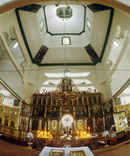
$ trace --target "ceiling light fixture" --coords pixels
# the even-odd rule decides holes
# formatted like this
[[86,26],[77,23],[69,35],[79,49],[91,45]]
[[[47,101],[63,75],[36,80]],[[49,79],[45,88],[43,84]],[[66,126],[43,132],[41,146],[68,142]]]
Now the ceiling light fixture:
[[70,72],[67,68],[62,72],[64,72],[64,76],[70,77],[68,76],[70,76]]
[[[55,5],[57,8],[62,0],[60,0],[55,4]],[[68,10],[70,7],[67,2],[68,1],[64,0],[66,5],[67,5]]]

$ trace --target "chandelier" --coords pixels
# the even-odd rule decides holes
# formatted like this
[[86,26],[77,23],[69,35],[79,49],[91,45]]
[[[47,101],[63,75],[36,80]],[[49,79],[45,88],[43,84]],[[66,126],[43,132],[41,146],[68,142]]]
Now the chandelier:
[[[60,0],[55,4],[55,5],[57,8],[62,0]],[[67,0],[64,0],[66,5],[67,5],[68,10],[70,7],[67,2]]]

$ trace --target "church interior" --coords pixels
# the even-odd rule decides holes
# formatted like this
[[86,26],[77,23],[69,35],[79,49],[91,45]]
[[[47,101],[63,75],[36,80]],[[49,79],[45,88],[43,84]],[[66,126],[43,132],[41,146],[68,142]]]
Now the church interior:
[[[20,155],[16,152],[21,151],[21,156],[79,156],[105,156],[109,155],[118,156],[127,156],[130,151],[125,152],[130,146],[130,0],[114,0],[55,0],[57,1],[49,0],[0,0],[0,142],[2,146],[0,146],[0,151],[4,151],[5,153],[0,152],[1,156],[16,155]],[[108,150],[117,151],[110,154]],[[12,149],[6,151],[6,146]]]

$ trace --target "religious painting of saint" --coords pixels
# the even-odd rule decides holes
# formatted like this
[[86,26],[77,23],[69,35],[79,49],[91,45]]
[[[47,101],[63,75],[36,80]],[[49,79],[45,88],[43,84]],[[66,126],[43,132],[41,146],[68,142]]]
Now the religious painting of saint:
[[101,116],[103,113],[102,109],[102,105],[91,105],[90,108],[90,115],[93,116]]
[[81,105],[82,105],[82,97],[79,97],[78,100],[78,104]]
[[47,117],[59,117],[60,112],[60,108],[58,107],[47,107]]
[[99,117],[96,117],[95,120],[96,126],[96,130],[99,132],[103,131],[103,116]]
[[69,113],[73,112],[73,108],[71,107],[62,107],[62,113]]
[[83,128],[83,119],[82,121],[81,119],[77,121],[77,128],[78,130],[82,130]]
[[45,107],[43,106],[41,106],[39,112],[39,116],[44,117],[45,113]]
[[24,104],[23,103],[21,110],[21,114],[26,116],[30,116],[30,105]]
[[16,106],[20,106],[19,105],[20,100],[14,100],[14,104],[12,105]]
[[51,123],[51,129],[52,131],[56,131],[57,129],[57,124],[58,126],[57,120],[52,120]]
[[113,114],[108,114],[110,115],[106,115],[105,118],[105,126],[106,130],[110,130],[112,125],[114,125],[114,121]]
[[33,104],[36,105],[37,101],[37,98],[34,98],[33,100]]
[[32,122],[32,130],[38,130],[38,124],[39,124],[37,119],[34,119]]
[[116,129],[116,133],[117,132],[125,131],[128,127],[128,121],[127,121],[125,112],[121,112],[113,114],[114,118],[115,125]]
[[93,128],[94,124],[93,120],[95,119],[92,118],[88,118],[87,121],[87,127],[90,127],[90,132],[93,132]]
[[33,106],[33,116],[39,116],[40,111],[40,107],[39,106],[35,106],[34,108]]
[[113,107],[112,100],[109,101],[104,104],[104,114],[108,114],[113,112]]
[[87,105],[88,104],[87,97],[85,96],[83,97],[84,105]]
[[76,113],[76,115],[75,115],[77,118],[82,117],[87,117],[88,115],[88,106],[77,106],[79,107],[75,107]]
[[96,96],[93,96],[94,105],[95,104],[97,104],[97,100]]

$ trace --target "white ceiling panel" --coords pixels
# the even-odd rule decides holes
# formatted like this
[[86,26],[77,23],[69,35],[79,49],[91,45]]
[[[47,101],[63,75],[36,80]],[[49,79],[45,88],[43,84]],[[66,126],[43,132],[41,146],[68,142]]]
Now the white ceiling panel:
[[87,63],[92,63],[92,61],[87,53],[84,48],[50,48],[47,52],[45,56],[42,61],[42,63],[58,63],[56,62],[61,63],[70,63],[68,62],[75,63],[84,63],[82,62]]
[[[56,11],[57,7],[53,5],[49,5],[45,7],[46,18],[47,20],[48,31],[53,34],[57,34],[58,32],[58,34],[63,33],[79,33],[83,31],[84,22],[83,18],[84,20],[84,15],[85,11],[84,7],[80,5],[71,5],[72,11],[73,9],[72,17],[71,17],[66,20],[66,19],[64,20],[56,15]],[[62,5],[59,7],[66,7],[66,5]]]

